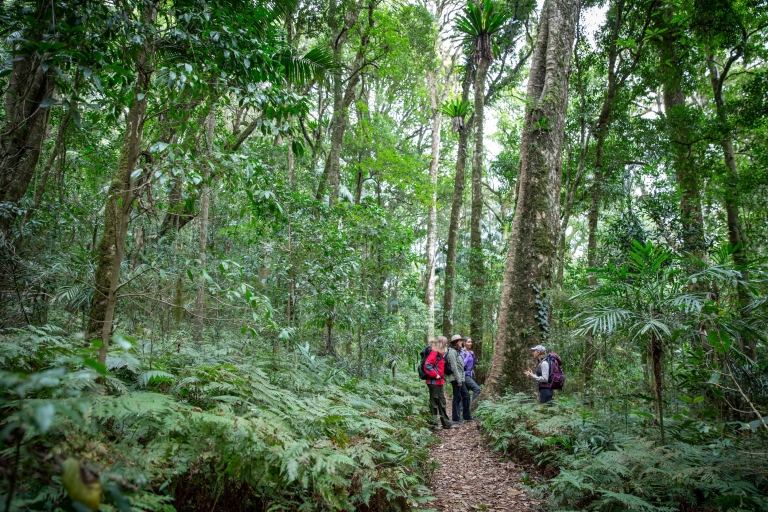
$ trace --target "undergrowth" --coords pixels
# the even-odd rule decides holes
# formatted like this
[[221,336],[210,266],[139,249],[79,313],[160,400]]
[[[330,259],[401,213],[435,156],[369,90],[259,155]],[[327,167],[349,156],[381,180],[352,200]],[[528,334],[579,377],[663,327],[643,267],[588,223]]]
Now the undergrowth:
[[[140,342],[119,338],[104,368],[94,361],[95,348],[82,349],[83,343],[50,327],[8,332],[0,342],[0,385],[2,389],[2,505],[6,501],[10,478],[17,472],[12,510],[56,510],[69,506],[61,484],[59,462],[73,456],[100,474],[103,489],[115,484],[134,510],[170,511],[175,510],[405,510],[426,500],[427,449],[431,438],[418,411],[425,401],[417,380],[392,381],[389,377],[358,379],[301,349],[289,357],[273,357],[271,349],[258,351],[233,344],[179,347],[158,356]],[[112,504],[102,504],[101,510],[115,510]]]
[[493,448],[533,462],[545,478],[538,484],[532,484],[534,493],[543,498],[549,510],[644,511],[741,511],[768,510],[768,440],[763,432],[743,423],[669,419],[667,443],[663,445],[658,442],[651,414],[630,405],[631,401],[611,403],[604,409],[589,407],[572,398],[561,398],[554,407],[541,406],[526,395],[508,395],[495,403],[483,402],[478,412]]

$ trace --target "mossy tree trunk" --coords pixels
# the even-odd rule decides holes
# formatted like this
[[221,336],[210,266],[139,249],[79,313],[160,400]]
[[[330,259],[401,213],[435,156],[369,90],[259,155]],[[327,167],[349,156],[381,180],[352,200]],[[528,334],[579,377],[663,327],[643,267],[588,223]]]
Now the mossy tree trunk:
[[[460,217],[466,178],[466,169],[467,149],[469,138],[471,122],[458,125],[459,138],[457,148],[457,156],[454,179],[454,186],[447,243],[446,263],[444,281],[443,315],[442,322],[442,334],[449,338],[453,333],[453,314],[455,299],[456,266],[459,228]],[[471,74],[468,69],[465,73],[462,90],[462,102],[468,101],[469,93],[469,88],[471,84]]]
[[469,266],[470,296],[470,335],[473,340],[476,353],[482,354],[483,333],[484,327],[485,279],[485,269],[482,244],[483,182],[484,129],[485,83],[490,62],[490,58],[480,58],[477,62],[474,89],[474,148],[472,158],[472,171],[471,178],[472,190],[470,224],[470,243]]
[[[136,56],[137,78],[133,93],[133,101],[126,115],[126,122],[118,166],[110,184],[106,200],[102,237],[96,249],[96,269],[94,281],[95,288],[90,310],[88,332],[90,337],[100,337],[102,344],[98,357],[100,364],[105,362],[114,321],[121,266],[125,251],[127,229],[134,196],[131,176],[138,163],[141,146],[147,107],[147,97],[153,71],[152,59],[154,51],[154,40],[150,30],[146,30],[144,40]],[[151,2],[146,4],[142,16],[142,22],[148,29],[154,26],[157,16],[157,3]]]
[[662,29],[661,39],[657,44],[659,48],[659,72],[663,93],[663,101],[668,138],[672,147],[673,167],[680,196],[680,221],[683,249],[694,254],[703,259],[705,255],[704,227],[699,178],[692,151],[693,138],[687,113],[686,98],[683,90],[684,70],[682,63],[683,50],[680,46],[681,32],[673,20],[674,12],[672,6],[658,2],[657,28]]
[[579,5],[578,0],[546,0],[543,7],[528,81],[527,104],[521,147],[517,200],[502,288],[497,338],[490,372],[482,394],[483,398],[496,398],[506,389],[529,389],[530,381],[522,373],[531,358],[530,347],[542,342],[547,326],[542,324],[541,312],[537,302],[538,290],[543,291],[553,285],[558,240],[562,150],[568,91],[568,73]]
[[5,95],[5,119],[0,131],[0,203],[6,203],[0,213],[0,232],[7,233],[18,214],[17,206],[26,193],[40,157],[48,125],[50,109],[40,106],[44,101],[52,96],[55,88],[52,70],[44,71],[43,60],[33,53],[14,58]]

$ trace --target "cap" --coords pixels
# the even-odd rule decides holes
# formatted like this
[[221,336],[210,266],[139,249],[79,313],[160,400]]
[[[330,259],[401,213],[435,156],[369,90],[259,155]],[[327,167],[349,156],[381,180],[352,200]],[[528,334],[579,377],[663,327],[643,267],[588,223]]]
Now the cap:
[[538,345],[536,346],[531,348],[530,350],[534,351],[538,351],[543,353],[547,351],[543,345]]
[[456,334],[452,336],[451,341],[452,342],[459,340],[464,340],[466,339],[459,334]]

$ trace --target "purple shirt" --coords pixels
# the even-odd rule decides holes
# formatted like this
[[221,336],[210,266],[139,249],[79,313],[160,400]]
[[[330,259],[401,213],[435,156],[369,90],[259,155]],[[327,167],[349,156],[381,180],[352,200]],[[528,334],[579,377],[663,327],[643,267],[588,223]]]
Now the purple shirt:
[[462,349],[461,355],[464,361],[465,369],[464,373],[468,376],[471,376],[472,371],[476,361],[476,356],[465,349]]

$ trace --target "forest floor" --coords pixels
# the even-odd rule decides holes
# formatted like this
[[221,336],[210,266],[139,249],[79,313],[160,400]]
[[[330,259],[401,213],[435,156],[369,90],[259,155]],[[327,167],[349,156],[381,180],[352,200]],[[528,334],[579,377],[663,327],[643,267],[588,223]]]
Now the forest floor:
[[[520,473],[525,472],[530,473],[530,468],[507,459],[489,447],[480,427],[479,421],[463,423],[457,429],[440,429],[435,432],[442,442],[433,446],[429,457],[440,464],[433,474],[430,489],[437,499],[426,507],[442,512],[505,511],[516,511],[537,510],[539,502],[528,497],[524,491]],[[448,413],[450,417],[450,399],[447,399]]]

